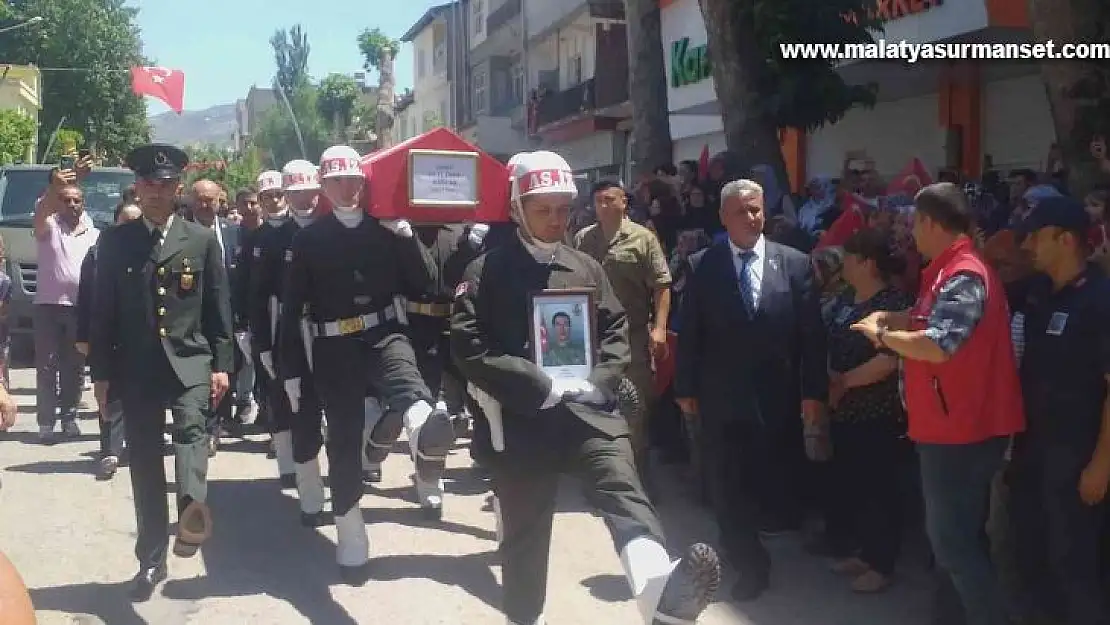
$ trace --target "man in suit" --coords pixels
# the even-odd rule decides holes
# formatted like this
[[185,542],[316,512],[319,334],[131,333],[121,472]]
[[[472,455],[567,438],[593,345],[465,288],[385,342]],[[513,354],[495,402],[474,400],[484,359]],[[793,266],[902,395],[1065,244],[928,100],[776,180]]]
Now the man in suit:
[[675,394],[684,413],[698,416],[704,438],[708,477],[714,487],[714,501],[725,558],[739,571],[739,580],[731,591],[735,600],[753,600],[769,587],[771,560],[760,539],[760,530],[785,528],[799,522],[798,479],[804,466],[803,423],[821,420],[827,393],[827,368],[825,339],[811,265],[805,254],[764,239],[763,188],[749,180],[737,180],[722,187],[720,216],[729,237],[692,258],[693,269],[684,292],[678,346]]
[[[240,242],[240,227],[219,216],[221,196],[227,196],[221,186],[213,181],[203,179],[193,183],[191,191],[191,220],[213,232],[220,247],[224,266],[234,294],[235,282],[240,278],[238,269]],[[222,428],[231,426],[233,415],[233,396],[229,392],[208,416],[208,452],[210,457],[216,455]],[[237,388],[234,372],[231,380],[232,388]]]
[[125,161],[135,173],[143,218],[111,228],[100,241],[90,334],[90,364],[98,402],[105,406],[110,384],[120,386],[131,458],[131,476],[138,531],[135,551],[140,567],[129,593],[133,601],[146,601],[167,574],[166,557],[169,517],[166,502],[162,433],[167,406],[172,411],[178,517],[174,554],[191,558],[211,531],[211,515],[206,505],[208,452],[207,415],[226,395],[233,361],[229,288],[223,250],[213,231],[174,214],[174,199],[181,187],[181,173],[189,160],[184,151],[169,145],[155,144],[135,148]]

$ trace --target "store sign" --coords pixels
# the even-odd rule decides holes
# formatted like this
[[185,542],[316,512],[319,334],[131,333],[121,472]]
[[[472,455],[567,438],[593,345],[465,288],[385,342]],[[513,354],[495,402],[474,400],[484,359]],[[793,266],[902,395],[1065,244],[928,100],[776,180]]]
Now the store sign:
[[685,37],[672,43],[671,47],[670,62],[671,83],[672,87],[677,88],[698,83],[711,77],[711,67],[706,45],[691,46],[689,37]]
[[[909,16],[923,13],[943,5],[944,0],[875,0],[875,7],[868,11],[870,18],[882,21],[893,21]],[[854,21],[854,16],[850,16],[850,20]]]

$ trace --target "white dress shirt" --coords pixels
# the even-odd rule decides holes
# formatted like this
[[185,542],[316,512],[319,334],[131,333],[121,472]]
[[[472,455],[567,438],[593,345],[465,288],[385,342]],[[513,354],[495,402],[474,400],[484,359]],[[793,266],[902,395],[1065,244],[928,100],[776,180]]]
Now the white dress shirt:
[[732,259],[738,281],[743,289],[743,281],[741,277],[741,272],[744,268],[744,262],[740,254],[748,251],[753,252],[754,256],[748,264],[746,269],[748,282],[750,286],[750,300],[753,310],[758,309],[760,301],[764,262],[766,255],[766,243],[762,233],[752,249],[748,250],[738,247],[730,238],[728,242],[732,252]]

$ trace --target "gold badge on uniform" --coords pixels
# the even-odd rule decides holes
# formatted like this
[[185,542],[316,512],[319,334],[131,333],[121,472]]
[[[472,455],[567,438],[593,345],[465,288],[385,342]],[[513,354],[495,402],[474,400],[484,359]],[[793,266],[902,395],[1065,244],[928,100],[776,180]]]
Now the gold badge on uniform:
[[181,289],[185,291],[189,291],[193,289],[195,283],[194,279],[194,275],[191,273],[183,273],[180,278],[180,285]]

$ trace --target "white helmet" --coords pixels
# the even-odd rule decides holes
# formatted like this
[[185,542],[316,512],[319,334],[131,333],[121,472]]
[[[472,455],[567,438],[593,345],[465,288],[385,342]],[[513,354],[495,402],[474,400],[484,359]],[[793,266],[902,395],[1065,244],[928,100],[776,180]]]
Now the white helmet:
[[360,164],[360,156],[357,151],[348,146],[338,145],[327,148],[322,154],[319,171],[321,180],[336,177],[365,177]]
[[510,172],[511,199],[515,204],[522,198],[530,195],[563,193],[571,195],[572,199],[576,197],[578,192],[573,172],[565,159],[559,155],[549,151],[518,153],[510,159],[508,164]]
[[270,191],[283,191],[282,176],[281,172],[274,170],[268,170],[261,173],[257,179],[257,184],[259,193]]
[[297,159],[286,164],[282,170],[283,186],[286,191],[315,190],[319,189],[319,176],[317,167],[307,160]]

